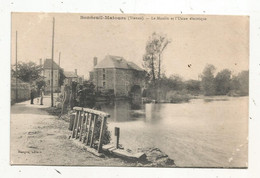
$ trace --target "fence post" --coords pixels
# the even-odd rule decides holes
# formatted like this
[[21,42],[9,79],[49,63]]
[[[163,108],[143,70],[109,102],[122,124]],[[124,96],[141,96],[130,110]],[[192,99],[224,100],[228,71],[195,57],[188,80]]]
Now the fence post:
[[104,129],[107,117],[103,117],[102,120],[100,132],[99,140],[98,149],[98,153],[100,153],[102,148],[102,140],[103,142],[102,138],[103,140]]
[[79,112],[78,114],[78,112],[80,111],[76,111],[76,115],[74,121],[72,133],[72,138],[75,138],[75,133],[76,121],[78,117]]
[[83,132],[84,135],[82,141],[84,143],[85,143],[87,136],[88,130],[87,129],[89,117],[90,114],[88,112],[85,120],[85,124],[84,133]]
[[83,115],[81,119],[80,130],[79,140],[81,141],[82,139],[83,125],[84,121],[85,113],[83,110],[83,107],[82,109],[82,113]]
[[76,126],[77,124],[76,129],[76,133],[75,138],[77,139],[78,138],[78,134],[80,122],[81,115],[81,111],[80,110],[78,115],[77,122]]
[[86,145],[88,145],[88,142],[90,134],[91,127],[93,118],[94,118],[94,114],[93,113],[89,113],[91,114],[89,124],[87,136],[86,141]]
[[119,140],[120,132],[120,128],[119,127],[115,127],[115,135],[117,139],[116,140],[116,147],[118,150],[119,146]]
[[91,148],[94,140],[94,134],[96,127],[96,121],[98,117],[98,115],[95,115],[94,118],[93,128],[91,137],[90,146]]

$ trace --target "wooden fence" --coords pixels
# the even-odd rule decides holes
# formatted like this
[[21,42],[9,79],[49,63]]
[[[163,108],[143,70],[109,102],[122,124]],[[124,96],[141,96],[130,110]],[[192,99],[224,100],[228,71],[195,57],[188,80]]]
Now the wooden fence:
[[[102,143],[103,137],[105,130],[105,125],[107,120],[110,116],[109,114],[99,111],[87,108],[78,107],[74,107],[73,109],[76,113],[72,127],[72,133],[71,138],[76,139],[77,139],[87,146],[88,146],[93,149],[93,145],[95,141],[98,141],[98,145],[97,149],[98,153],[100,153],[102,149]],[[97,128],[97,122],[100,118],[101,124],[100,128],[101,129]],[[94,135],[98,132],[99,136],[99,140],[93,140],[95,139]]]

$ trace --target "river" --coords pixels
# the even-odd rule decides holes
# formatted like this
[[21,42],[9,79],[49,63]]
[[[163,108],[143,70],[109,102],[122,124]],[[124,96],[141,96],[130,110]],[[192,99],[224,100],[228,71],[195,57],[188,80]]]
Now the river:
[[108,104],[101,104],[101,109],[112,116],[108,119],[108,126],[111,131],[112,141],[115,141],[114,131],[114,127],[120,127],[120,142],[125,148],[134,150],[145,147],[157,147],[174,159],[176,165],[180,167],[247,167],[248,137],[248,97],[215,97],[200,99],[192,99],[189,103],[171,104],[147,104],[141,105],[141,109],[137,110],[131,109],[131,104],[126,101],[118,101]]

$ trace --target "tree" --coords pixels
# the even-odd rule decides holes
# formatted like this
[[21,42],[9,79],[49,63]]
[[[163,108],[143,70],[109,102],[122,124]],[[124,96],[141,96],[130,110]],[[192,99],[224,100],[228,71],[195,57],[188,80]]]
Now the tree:
[[[23,62],[19,62],[17,65],[17,70],[16,72],[13,68],[12,71],[12,75],[15,76],[16,76],[17,73],[17,77],[21,80],[25,82],[31,83],[36,80],[40,78],[41,78],[41,76],[42,66],[30,61],[30,62],[27,63]],[[15,68],[15,65],[14,66]]]
[[217,73],[216,77],[215,78],[215,91],[217,95],[225,95],[230,91],[231,87],[231,71],[227,69],[225,69]]
[[182,90],[184,88],[184,84],[183,80],[180,76],[175,74],[176,75],[171,75],[169,78],[169,86],[170,86],[172,90]]
[[162,54],[165,49],[170,42],[170,40],[164,35],[157,34],[155,31],[149,38],[147,42],[145,50],[147,51],[143,57],[143,65],[147,71],[153,83],[155,83],[155,80],[161,78],[161,68],[162,58]]
[[201,84],[202,90],[206,96],[213,95],[215,94],[214,76],[214,73],[216,69],[214,65],[210,64],[207,64],[203,71],[201,78],[202,78]]
[[160,81],[161,75],[161,59],[162,61],[161,57],[163,52],[167,46],[171,41],[164,36],[159,36],[158,39],[159,37],[158,48],[158,77]]
[[247,70],[248,71],[243,71],[238,74],[239,88],[240,95],[248,95],[249,93],[249,71]]
[[64,71],[61,67],[59,70],[59,86],[63,85],[65,77],[64,72]]
[[38,89],[42,89],[41,88],[46,86],[46,82],[42,79],[38,79],[40,80],[36,80],[36,84]]
[[185,82],[185,88],[188,92],[192,94],[197,95],[199,94],[201,90],[200,89],[200,85],[201,85],[200,81],[196,80],[191,80],[193,79],[189,80]]
[[155,83],[155,79],[156,79],[155,75],[156,71],[154,70],[156,70],[155,66],[156,66],[155,54],[153,50],[152,51],[152,46],[151,44],[147,44],[146,49],[146,53],[143,57],[143,61],[144,61],[143,65],[147,72],[147,76],[151,78],[149,79],[153,82],[151,83]]
[[231,92],[229,93],[231,96],[234,95],[241,96],[245,96],[249,94],[249,71],[247,70],[248,71],[243,71],[238,74],[237,76],[233,76],[231,80]]

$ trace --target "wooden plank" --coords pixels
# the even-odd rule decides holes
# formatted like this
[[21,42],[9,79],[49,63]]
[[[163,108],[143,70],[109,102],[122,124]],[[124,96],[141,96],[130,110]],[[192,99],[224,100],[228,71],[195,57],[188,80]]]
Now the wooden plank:
[[102,140],[103,142],[102,138],[103,140],[104,128],[106,123],[106,119],[108,118],[105,117],[103,118],[102,119],[101,128],[100,129],[100,133],[98,147],[98,151],[100,154],[102,147]]
[[74,112],[70,114],[70,119],[69,130],[72,131],[73,131],[73,127],[74,121],[76,117],[76,112]]
[[87,131],[88,127],[87,129],[89,117],[90,114],[88,112],[85,120],[85,125],[83,135],[82,143],[85,143],[87,137],[88,129]]
[[91,117],[90,115],[89,128],[88,126],[88,131],[86,139],[86,145],[88,145],[89,138],[90,136],[90,132],[92,124],[92,121],[94,117],[94,114],[90,113]]
[[107,144],[107,145],[102,146],[102,150],[105,151],[107,151],[112,148],[115,148],[115,145],[111,144]]
[[80,130],[79,139],[81,142],[82,138],[83,127],[84,121],[85,113],[82,109],[83,114],[82,112],[82,115],[80,127]]
[[78,115],[77,122],[77,126],[75,130],[76,130],[75,133],[76,131],[75,135],[76,140],[78,138],[78,134],[80,122],[81,115],[81,111],[80,110]]
[[137,160],[146,158],[146,155],[143,153],[135,153],[127,152],[126,150],[120,149],[115,149],[117,150],[113,150],[112,153],[118,156],[126,159]]
[[116,147],[111,147],[113,148],[109,148],[108,150],[111,154],[112,152],[113,151],[117,149]]
[[76,111],[76,115],[74,121],[72,133],[72,136],[70,137],[75,138],[75,130],[76,124],[77,120],[76,122],[79,112],[78,114],[79,111]]
[[96,123],[98,116],[99,115],[94,115],[93,128],[91,136],[90,146],[91,148],[94,141],[94,134],[96,127]]
[[[98,115],[104,117],[109,117],[111,116],[107,113],[100,111],[87,108],[83,108],[83,109],[85,112],[94,113],[92,114]],[[77,111],[81,111],[82,109],[82,107],[74,107],[73,109]]]
[[105,156],[101,153],[98,153],[97,150],[93,149],[95,148],[90,148],[90,147],[83,144],[78,140],[72,139],[71,138],[72,141],[76,146],[89,152],[96,156],[100,157],[104,157]]

